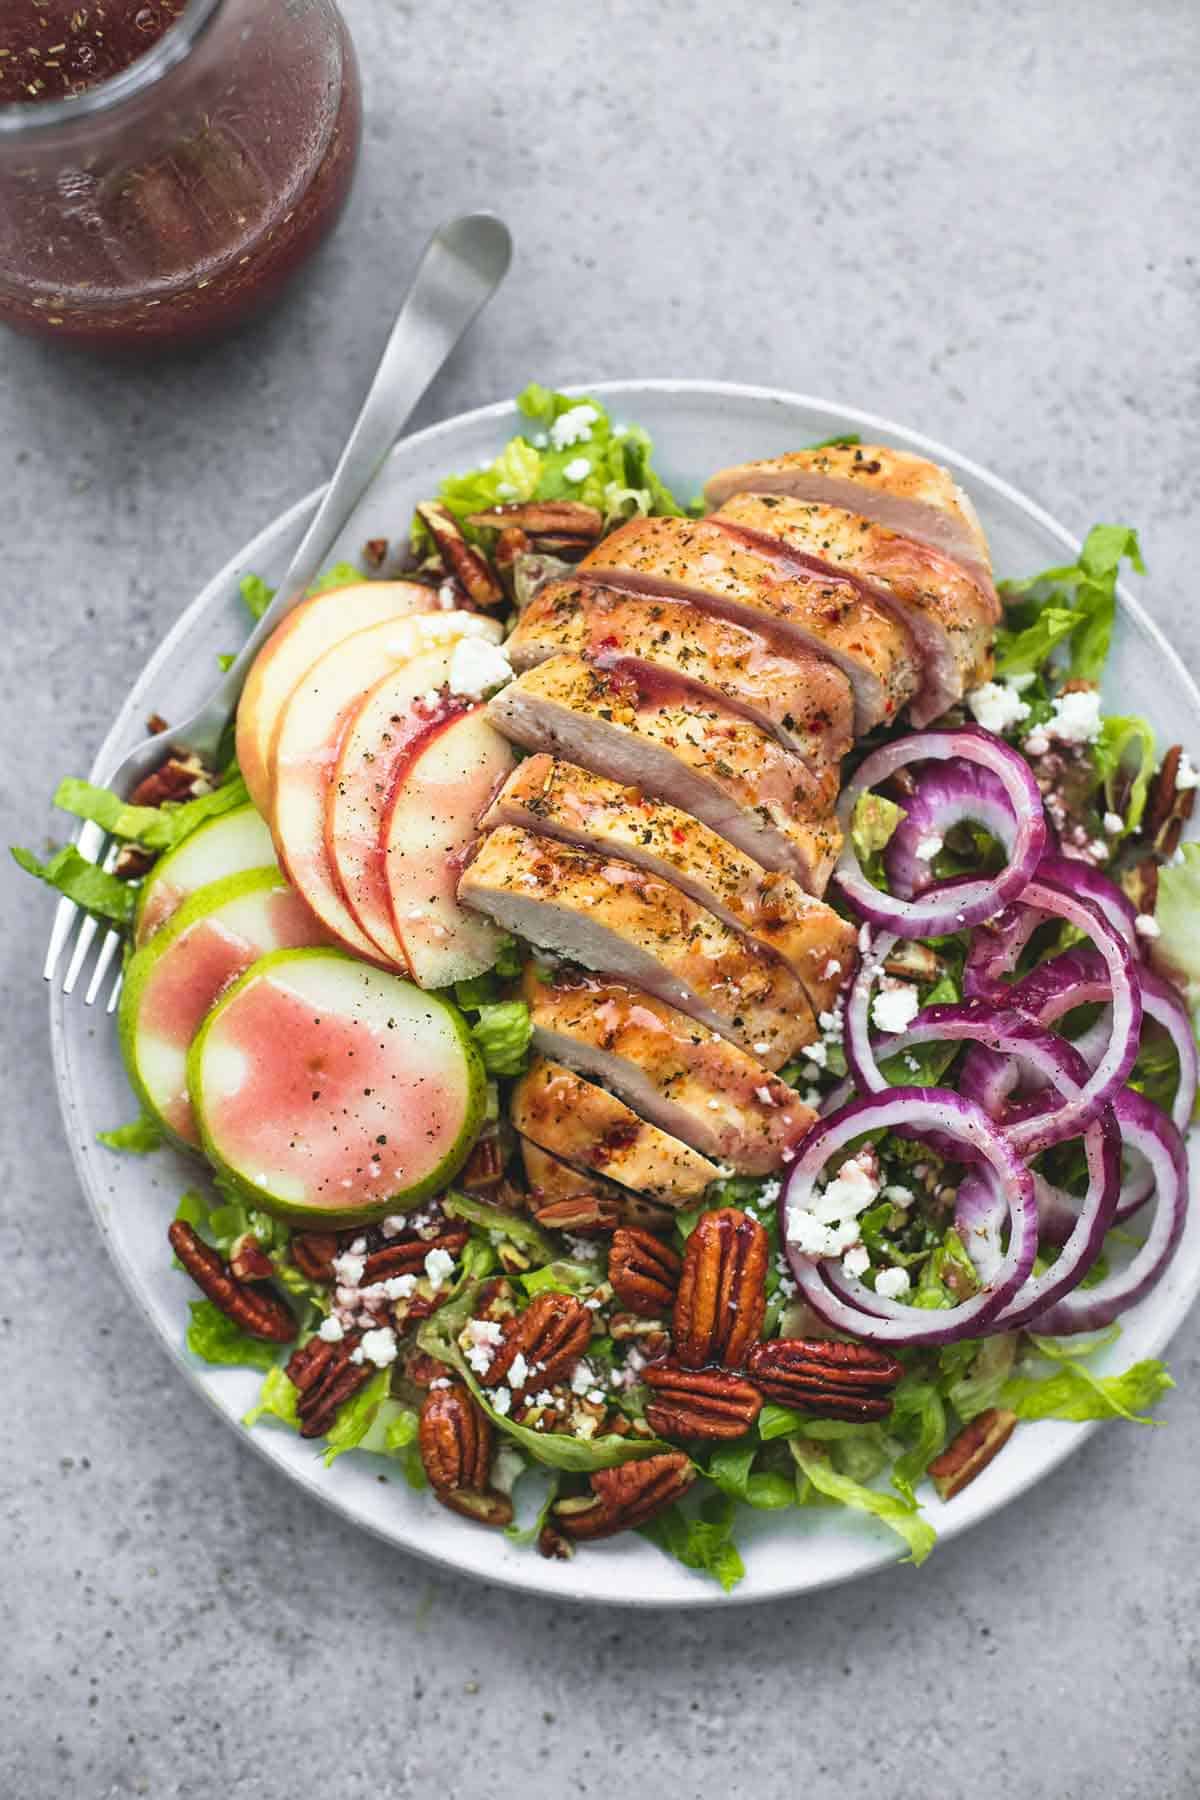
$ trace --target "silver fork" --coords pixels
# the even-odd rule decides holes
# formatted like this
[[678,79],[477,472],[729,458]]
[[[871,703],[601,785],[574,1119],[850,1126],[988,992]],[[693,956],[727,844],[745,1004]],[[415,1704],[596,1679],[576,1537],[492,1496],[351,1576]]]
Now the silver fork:
[[[259,647],[308,589],[325,562],[331,546],[365,492],[414,407],[466,330],[506,275],[513,247],[506,225],[492,214],[478,213],[447,221],[431,237],[403,302],[371,386],[319,506],[273,598],[237,658],[205,704],[192,717],[137,746],[107,776],[103,784],[126,796],[173,751],[213,758],[234,711],[250,665]],[[96,920],[64,895],[55,912],[43,974],[51,980],[69,943],[73,945],[61,990],[71,995],[80,979],[99,928]],[[111,869],[120,848],[98,825],[85,821],[75,842],[80,856]],[[87,1006],[94,1003],[121,942],[121,933],[110,928],[102,940],[84,997]],[[120,995],[121,975],[119,968],[106,1003],[111,1014]]]

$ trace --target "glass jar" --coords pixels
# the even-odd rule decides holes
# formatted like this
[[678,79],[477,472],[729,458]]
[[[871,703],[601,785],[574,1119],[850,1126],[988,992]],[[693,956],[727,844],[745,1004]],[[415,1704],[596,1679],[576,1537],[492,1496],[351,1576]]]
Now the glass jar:
[[[5,0],[0,12],[0,70],[0,184],[0,323],[97,347],[176,345],[228,328],[270,300],[316,249],[336,222],[349,191],[362,132],[357,64],[348,34],[333,0],[193,0],[185,7],[139,5],[136,0]],[[13,28],[12,6],[24,6],[37,27],[27,48]],[[22,100],[9,100],[14,82],[36,70]],[[105,65],[117,71],[90,84],[87,70]]]

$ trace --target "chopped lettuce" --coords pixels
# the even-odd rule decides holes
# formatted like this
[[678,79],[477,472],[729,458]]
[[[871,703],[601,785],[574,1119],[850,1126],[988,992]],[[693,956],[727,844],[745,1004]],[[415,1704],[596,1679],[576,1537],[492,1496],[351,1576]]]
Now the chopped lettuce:
[[524,1291],[531,1297],[540,1292],[553,1291],[577,1295],[590,1292],[599,1284],[600,1272],[596,1264],[587,1265],[569,1260],[556,1260],[521,1275],[520,1280]]
[[458,1190],[452,1190],[444,1197],[443,1206],[447,1216],[464,1220],[486,1232],[492,1240],[508,1240],[539,1264],[551,1264],[557,1256],[557,1244],[532,1219],[502,1210],[485,1201],[478,1200]]
[[[1017,1334],[996,1334],[976,1343],[954,1345],[940,1355],[939,1362],[944,1374],[942,1389],[957,1415],[964,1423],[1000,1403],[1000,1395],[1012,1372],[1017,1346]],[[966,1351],[974,1352],[964,1368],[963,1361]]]
[[1136,831],[1142,820],[1156,763],[1156,740],[1153,728],[1143,716],[1104,716],[1092,753],[1097,775],[1103,787],[1106,810],[1124,818],[1124,836]]
[[89,913],[119,926],[127,926],[132,918],[136,901],[137,888],[84,858],[73,845],[67,845],[43,863],[31,851],[18,847],[11,847],[12,857],[24,871],[54,888]]
[[249,572],[239,581],[239,590],[241,597],[251,616],[256,622],[262,617],[274,596],[275,590],[267,585],[261,576]]
[[207,793],[185,802],[167,802],[159,807],[130,805],[110,790],[71,777],[62,781],[55,793],[53,804],[77,817],[94,822],[115,837],[140,843],[147,849],[162,852],[172,849],[204,823],[248,803],[249,795],[240,774]]
[[1151,1407],[1175,1384],[1165,1365],[1155,1358],[1138,1362],[1118,1376],[1099,1377],[1076,1361],[1063,1361],[1053,1374],[1044,1377],[1015,1375],[1005,1382],[999,1393],[998,1404],[1015,1412],[1020,1420],[1052,1419],[1082,1421],[1119,1417],[1135,1423],[1156,1423],[1139,1410]]
[[243,1426],[251,1427],[265,1417],[274,1418],[293,1429],[299,1430],[297,1407],[299,1392],[282,1367],[274,1366],[267,1370],[256,1404],[242,1417]]
[[551,1508],[558,1495],[561,1479],[560,1471],[542,1469],[526,1471],[540,1482],[540,1499],[536,1512],[528,1525],[522,1526],[515,1521],[505,1529],[504,1536],[519,1547],[536,1543],[548,1520]]
[[279,1357],[280,1345],[253,1338],[208,1299],[190,1302],[191,1321],[186,1336],[187,1347],[195,1355],[211,1365],[242,1365],[264,1369],[272,1367]]
[[97,1142],[114,1151],[135,1154],[148,1154],[160,1148],[165,1141],[163,1130],[157,1121],[147,1115],[142,1116],[126,1124],[97,1134]]
[[[775,1510],[795,1504],[795,1482],[786,1475],[774,1469],[755,1469],[754,1464],[761,1456],[761,1445],[751,1442],[723,1445],[713,1452],[707,1467],[707,1475],[721,1491],[732,1498],[759,1510]],[[775,1406],[774,1411],[781,1413],[788,1409]]]
[[1047,604],[1029,626],[1019,631],[1000,629],[996,635],[995,677],[1004,677],[1037,672],[1043,667],[1059,644],[1078,629],[1083,622],[1083,614],[1070,609]]
[[326,1437],[323,1457],[326,1467],[347,1451],[362,1446],[388,1397],[391,1371],[384,1367],[378,1370],[362,1388],[341,1406]]
[[1153,959],[1156,966],[1180,987],[1194,1016],[1200,1005],[1200,843],[1187,842],[1180,846],[1181,861],[1168,863],[1160,867],[1155,917],[1160,933],[1153,946]]
[[731,1537],[736,1513],[735,1501],[721,1493],[703,1499],[697,1513],[690,1518],[679,1505],[668,1508],[640,1528],[640,1534],[690,1569],[712,1576],[727,1593],[741,1580],[745,1572],[744,1563]]
[[525,1069],[533,1028],[529,1008],[523,1000],[509,1000],[495,1003],[485,1003],[478,1008],[478,1015],[471,1027],[471,1034],[482,1057],[486,1072],[496,1077],[515,1077]]
[[1026,637],[1047,609],[1072,615],[1076,623],[1067,628],[1063,620],[1042,629],[1044,638],[1055,637],[1046,647],[1047,656],[1062,639],[1069,639],[1065,673],[1073,678],[1098,682],[1108,654],[1115,615],[1116,585],[1121,564],[1126,558],[1138,573],[1145,573],[1136,531],[1125,525],[1098,525],[1089,530],[1076,563],[1052,568],[1024,580],[999,584],[1009,608],[1010,627],[998,636],[998,671],[1011,674],[1036,668],[1029,660],[1040,640]]
[[827,1451],[809,1438],[793,1437],[788,1439],[789,1448],[798,1468],[800,1480],[822,1497],[878,1519],[899,1535],[908,1546],[909,1556],[905,1559],[919,1565],[929,1555],[936,1541],[935,1530],[921,1515],[914,1502],[897,1495],[884,1493],[868,1487],[835,1470]]
[[916,1505],[914,1487],[924,1477],[929,1464],[941,1451],[946,1441],[947,1425],[945,1404],[937,1383],[911,1372],[903,1377],[895,1391],[892,1414],[888,1422],[888,1431],[905,1441],[905,1448],[892,1464],[891,1481],[897,1492],[908,1502]]

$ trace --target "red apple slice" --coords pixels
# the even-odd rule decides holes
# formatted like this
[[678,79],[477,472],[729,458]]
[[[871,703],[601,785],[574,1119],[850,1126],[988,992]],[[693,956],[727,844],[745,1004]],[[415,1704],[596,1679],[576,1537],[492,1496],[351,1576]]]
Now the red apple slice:
[[279,714],[299,679],[326,650],[351,634],[387,620],[437,609],[436,591],[427,586],[409,581],[373,581],[325,591],[301,602],[278,626],[256,656],[243,690],[237,713],[236,752],[252,801],[262,814],[269,815],[271,799],[270,748]]
[[271,824],[278,860],[294,886],[329,933],[357,955],[376,962],[389,962],[387,954],[364,930],[350,909],[327,852],[325,832],[326,802],[346,727],[367,691],[393,671],[423,653],[452,645],[460,636],[481,632],[499,635],[499,627],[476,613],[441,612],[417,617],[394,618],[347,637],[325,652],[302,676],[279,714],[270,756],[273,797]]
[[502,935],[487,919],[460,906],[455,895],[467,853],[478,833],[478,819],[516,763],[512,748],[488,721],[485,707],[474,706],[436,726],[414,745],[404,765],[398,771],[383,823],[382,864],[391,916],[414,980],[423,988],[440,988],[481,973],[494,964]]

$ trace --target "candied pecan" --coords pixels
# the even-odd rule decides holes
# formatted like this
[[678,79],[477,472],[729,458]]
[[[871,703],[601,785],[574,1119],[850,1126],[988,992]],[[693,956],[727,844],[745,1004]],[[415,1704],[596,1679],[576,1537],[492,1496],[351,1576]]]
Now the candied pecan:
[[398,1240],[377,1251],[370,1253],[365,1259],[360,1286],[366,1286],[403,1274],[423,1272],[427,1256],[434,1250],[443,1250],[456,1259],[460,1256],[469,1238],[469,1228],[465,1225],[451,1225],[434,1239],[411,1238]]
[[446,1364],[422,1351],[412,1351],[404,1363],[404,1375],[414,1386],[428,1388],[436,1381],[444,1378],[446,1374]]
[[304,1276],[312,1281],[320,1283],[331,1283],[333,1279],[332,1263],[339,1250],[339,1241],[337,1235],[331,1232],[306,1232],[293,1235],[289,1247],[291,1260]]
[[249,1282],[268,1280],[274,1275],[274,1267],[254,1233],[248,1232],[242,1235],[233,1246],[229,1262],[231,1273],[239,1280]]
[[113,865],[113,872],[119,879],[128,880],[139,879],[146,874],[153,865],[155,858],[154,854],[135,844],[125,843],[120,847]]
[[493,1490],[478,1491],[469,1489],[461,1489],[436,1494],[436,1498],[449,1509],[480,1524],[497,1527],[505,1527],[513,1522],[513,1504],[510,1497]]
[[541,541],[547,536],[562,536],[593,542],[600,537],[603,529],[603,516],[597,509],[577,501],[565,500],[551,500],[510,503],[468,516],[468,523],[475,527],[500,530],[516,528]]
[[515,1315],[507,1322],[504,1338],[482,1380],[491,1388],[505,1383],[517,1354],[522,1355],[533,1379],[535,1374],[538,1389],[550,1388],[566,1377],[586,1349],[591,1337],[592,1314],[575,1296],[553,1291],[536,1295],[524,1312]]
[[524,531],[516,527],[508,527],[500,530],[492,552],[492,559],[498,571],[503,575],[511,576],[518,557],[528,554],[532,547],[532,541]]
[[554,1524],[576,1541],[600,1539],[634,1528],[682,1497],[697,1473],[687,1456],[679,1452],[664,1452],[594,1472],[590,1477],[591,1495],[575,1496],[556,1503],[552,1508]]
[[373,538],[365,541],[363,548],[363,559],[368,569],[377,570],[381,568],[386,560],[388,552],[389,542],[388,538]]
[[1183,746],[1173,745],[1166,752],[1159,770],[1152,783],[1139,835],[1149,840],[1159,855],[1167,859],[1174,854],[1181,838],[1184,825],[1193,813],[1196,800],[1196,788],[1180,787],[1178,779],[1183,758]]
[[559,1531],[547,1520],[540,1530],[537,1540],[537,1548],[540,1555],[549,1560],[569,1560],[575,1555],[574,1546],[569,1538]]
[[677,1359],[684,1367],[698,1368],[712,1362],[738,1368],[761,1331],[765,1310],[765,1282],[768,1252],[768,1237],[761,1224],[739,1208],[723,1208],[703,1214],[688,1239],[673,1316],[673,1333]]
[[246,1284],[236,1277],[220,1254],[205,1243],[189,1224],[177,1219],[169,1226],[168,1237],[175,1254],[193,1280],[211,1302],[250,1336],[267,1341],[281,1343],[291,1342],[297,1335],[296,1321],[290,1309],[278,1295]]
[[477,606],[486,607],[495,605],[504,599],[503,590],[482,555],[468,543],[457,522],[448,510],[439,501],[418,504],[416,511],[432,536],[447,567]]
[[1159,863],[1152,854],[1123,871],[1119,878],[1121,887],[1134,906],[1138,913],[1153,915],[1156,909],[1159,883]]
[[146,719],[146,730],[150,736],[159,735],[168,730],[168,721],[156,711],[152,711]]
[[595,540],[587,536],[571,534],[547,534],[538,536],[536,542],[539,550],[569,563],[580,561],[594,546]]
[[212,777],[200,758],[190,753],[183,755],[169,752],[163,763],[140,782],[130,796],[130,804],[157,807],[168,801],[182,801],[212,790]]
[[516,1291],[505,1276],[495,1276],[484,1283],[478,1292],[473,1310],[473,1317],[497,1322],[505,1320],[513,1316],[516,1310]]
[[422,1463],[431,1485],[439,1495],[465,1488],[481,1492],[486,1489],[492,1454],[492,1428],[486,1416],[464,1384],[456,1382],[449,1386],[431,1389],[421,1409],[418,1432],[418,1442]]
[[943,1501],[949,1500],[979,1475],[1009,1439],[1017,1423],[1017,1415],[1008,1409],[991,1408],[978,1415],[963,1428],[944,1451],[928,1465],[928,1473]]
[[822,1417],[861,1422],[887,1417],[892,1407],[892,1391],[904,1372],[897,1358],[876,1347],[855,1342],[792,1338],[754,1344],[746,1360],[746,1373],[767,1399]]
[[657,1435],[668,1438],[734,1439],[743,1435],[755,1422],[763,1404],[762,1396],[750,1382],[728,1371],[717,1369],[681,1369],[669,1363],[653,1363],[643,1369],[641,1379],[652,1389],[652,1397],[645,1405],[645,1419]]
[[626,1310],[648,1317],[663,1317],[672,1306],[679,1283],[682,1264],[680,1257],[668,1246],[650,1232],[635,1227],[623,1226],[614,1233],[609,1262],[609,1279],[618,1300]]
[[297,1410],[302,1438],[315,1438],[326,1434],[342,1405],[370,1380],[376,1371],[369,1362],[355,1363],[351,1360],[352,1352],[361,1341],[361,1333],[351,1333],[336,1344],[314,1337],[292,1355],[286,1367],[287,1377],[299,1391]]
[[498,1134],[491,1133],[480,1138],[474,1146],[466,1162],[455,1178],[457,1186],[468,1192],[476,1192],[494,1188],[503,1180],[506,1158],[503,1144]]
[[922,982],[935,982],[945,969],[945,961],[925,945],[911,941],[899,940],[884,960],[885,973]]
[[551,1201],[535,1209],[534,1216],[538,1224],[547,1229],[570,1232],[579,1235],[605,1235],[616,1230],[620,1216],[616,1203],[599,1194],[584,1194]]

